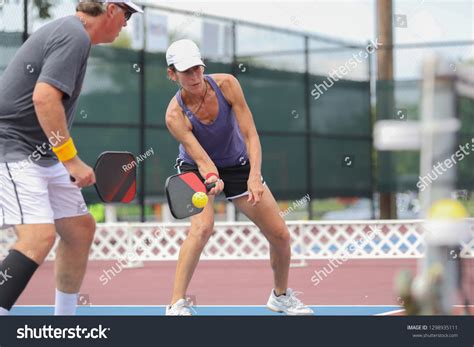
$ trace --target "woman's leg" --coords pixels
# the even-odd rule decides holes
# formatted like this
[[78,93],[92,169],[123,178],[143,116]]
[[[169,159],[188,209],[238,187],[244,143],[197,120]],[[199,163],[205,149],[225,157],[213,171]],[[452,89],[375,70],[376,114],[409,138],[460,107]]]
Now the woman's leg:
[[291,315],[310,315],[314,314],[313,310],[304,304],[296,297],[297,293],[288,288],[288,284],[289,268],[291,256],[290,237],[288,229],[284,220],[280,215],[278,206],[269,188],[265,185],[264,190],[259,203],[253,207],[251,203],[247,202],[248,196],[244,196],[234,200],[237,207],[251,220],[257,225],[270,243],[270,253],[271,263],[274,275],[274,290],[270,295],[267,305],[268,308],[274,311],[281,312]]
[[270,244],[270,256],[271,264],[274,274],[275,291],[277,295],[285,293],[288,285],[289,268],[291,256],[290,241],[290,237],[289,232],[284,220],[279,214],[279,208],[272,194],[267,185],[265,185],[261,200],[255,207],[251,203],[247,202],[248,196],[243,196],[233,200],[237,208],[258,226]]
[[175,303],[179,300],[185,298],[186,292],[200,257],[202,251],[213,231],[214,227],[214,214],[213,205],[214,197],[209,195],[209,202],[200,214],[190,217],[191,221],[191,226],[187,237],[181,246],[175,276],[173,293],[171,301],[171,305]]

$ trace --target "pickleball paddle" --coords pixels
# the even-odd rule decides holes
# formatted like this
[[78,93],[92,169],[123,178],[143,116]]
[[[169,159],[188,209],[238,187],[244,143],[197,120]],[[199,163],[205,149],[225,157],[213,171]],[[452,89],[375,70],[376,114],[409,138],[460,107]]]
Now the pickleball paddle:
[[170,210],[173,216],[177,219],[183,219],[202,212],[203,208],[199,208],[193,205],[192,200],[193,195],[198,192],[208,193],[215,185],[215,183],[205,185],[197,175],[193,172],[185,172],[168,177],[165,183],[165,190]]
[[[127,203],[131,202],[135,198],[136,192],[136,167],[135,158],[133,154],[129,152],[120,152],[108,151],[100,154],[94,167],[96,179],[95,188],[100,199],[104,202],[110,203],[114,202]],[[76,181],[72,176],[71,181]]]

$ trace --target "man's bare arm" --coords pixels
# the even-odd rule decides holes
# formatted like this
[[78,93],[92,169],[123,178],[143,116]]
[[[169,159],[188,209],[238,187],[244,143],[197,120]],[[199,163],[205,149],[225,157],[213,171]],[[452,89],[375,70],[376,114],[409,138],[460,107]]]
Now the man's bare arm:
[[[53,147],[58,147],[65,143],[70,137],[67,125],[65,110],[62,101],[63,93],[56,88],[46,83],[39,82],[35,87],[33,94],[33,101],[38,120],[43,130]],[[75,184],[79,187],[83,187],[91,185],[95,183],[95,176],[93,170],[88,166],[76,155],[75,157],[62,163],[75,180]]]

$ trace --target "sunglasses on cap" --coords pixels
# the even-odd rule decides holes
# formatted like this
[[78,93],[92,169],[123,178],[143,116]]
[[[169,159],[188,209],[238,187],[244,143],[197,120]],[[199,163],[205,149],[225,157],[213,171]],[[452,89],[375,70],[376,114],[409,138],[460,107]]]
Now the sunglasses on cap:
[[131,17],[133,13],[129,8],[123,5],[118,4],[120,3],[114,3],[123,10],[124,10],[124,16],[126,21],[128,21]]

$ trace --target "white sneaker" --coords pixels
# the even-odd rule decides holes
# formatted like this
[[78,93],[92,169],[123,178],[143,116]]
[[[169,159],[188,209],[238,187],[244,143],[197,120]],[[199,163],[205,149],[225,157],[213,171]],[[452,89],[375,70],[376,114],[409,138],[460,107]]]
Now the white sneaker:
[[192,314],[191,309],[195,312],[193,308],[192,307],[193,303],[188,298],[186,299],[181,299],[172,305],[167,306],[165,315],[168,316],[191,316]]
[[288,315],[313,315],[314,311],[310,308],[302,303],[297,297],[298,294],[302,294],[299,292],[294,292],[292,289],[288,288],[285,295],[276,296],[274,291],[272,288],[271,294],[267,303],[267,307],[271,310],[277,312],[282,312]]

